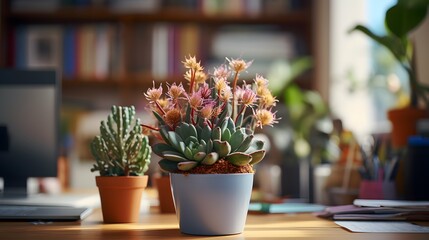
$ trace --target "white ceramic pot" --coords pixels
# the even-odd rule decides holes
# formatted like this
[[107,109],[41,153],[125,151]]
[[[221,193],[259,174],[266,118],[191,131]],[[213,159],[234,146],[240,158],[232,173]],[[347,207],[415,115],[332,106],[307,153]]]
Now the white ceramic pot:
[[223,235],[238,234],[243,232],[248,210],[251,195],[254,173],[243,173],[241,174],[171,174],[171,184],[176,212],[179,222],[181,232],[194,235]]

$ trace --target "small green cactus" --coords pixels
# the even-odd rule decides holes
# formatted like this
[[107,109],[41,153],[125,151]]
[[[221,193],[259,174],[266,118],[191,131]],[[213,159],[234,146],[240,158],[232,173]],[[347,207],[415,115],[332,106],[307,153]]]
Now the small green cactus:
[[[95,137],[91,143],[91,151],[96,161],[91,171],[99,171],[101,176],[141,176],[148,170],[151,154],[151,149],[148,143],[148,137],[142,133],[142,127],[140,123],[140,119],[135,117],[136,112],[134,106],[128,107],[112,106],[111,111],[106,122],[101,120],[100,129],[101,135]],[[134,128],[132,126],[134,120]]]

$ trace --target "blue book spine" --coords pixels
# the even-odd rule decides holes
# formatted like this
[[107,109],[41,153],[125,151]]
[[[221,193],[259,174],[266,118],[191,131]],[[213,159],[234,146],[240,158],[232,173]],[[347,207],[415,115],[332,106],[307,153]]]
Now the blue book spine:
[[26,27],[22,26],[18,26],[15,32],[16,36],[15,55],[15,67],[19,69],[23,69],[27,67],[27,31]]
[[63,71],[64,77],[69,79],[75,77],[76,73],[76,36],[75,37],[76,32],[74,27],[69,26],[67,27],[66,27],[64,31],[63,44]]

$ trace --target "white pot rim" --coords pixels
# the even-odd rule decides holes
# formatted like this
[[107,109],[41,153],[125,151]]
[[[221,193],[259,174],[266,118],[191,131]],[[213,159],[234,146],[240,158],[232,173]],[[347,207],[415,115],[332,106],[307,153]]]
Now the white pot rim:
[[177,175],[194,176],[213,176],[217,175],[221,176],[234,175],[253,175],[256,173],[229,173],[225,174],[221,173],[222,174],[216,173],[202,174],[186,173],[169,173],[172,174]]

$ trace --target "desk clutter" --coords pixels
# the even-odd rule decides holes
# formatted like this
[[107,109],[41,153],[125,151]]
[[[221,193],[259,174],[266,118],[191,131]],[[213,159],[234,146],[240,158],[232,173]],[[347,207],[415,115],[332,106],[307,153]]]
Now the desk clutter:
[[429,221],[429,201],[409,201],[387,200],[359,199],[355,199],[352,205],[344,205],[328,207],[322,212],[317,214],[320,217],[336,220],[353,220],[372,221],[376,220],[403,221]]
[[424,224],[418,224],[414,221],[429,221],[429,201],[409,201],[389,200],[357,199],[350,205],[344,205],[329,207],[322,212],[316,215],[320,217],[334,220],[336,224],[352,232],[367,233],[429,233],[429,227],[422,222]]

